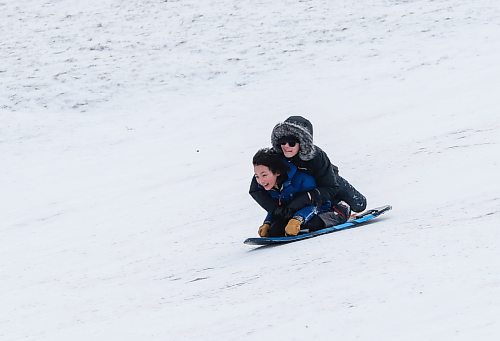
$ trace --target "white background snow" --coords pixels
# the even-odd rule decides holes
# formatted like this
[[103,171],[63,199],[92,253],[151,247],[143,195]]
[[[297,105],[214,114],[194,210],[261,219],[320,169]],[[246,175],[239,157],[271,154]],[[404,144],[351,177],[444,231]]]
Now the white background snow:
[[[0,340],[411,340],[498,340],[500,336],[500,163],[500,3],[496,0],[303,0],[204,0],[86,0],[0,0]],[[316,144],[325,149],[344,177],[365,194],[371,207],[392,203],[394,208],[375,224],[269,249],[243,245],[243,239],[255,235],[265,213],[247,194],[253,171],[250,159],[259,148],[269,146],[272,126],[294,114],[302,114],[314,123]]]

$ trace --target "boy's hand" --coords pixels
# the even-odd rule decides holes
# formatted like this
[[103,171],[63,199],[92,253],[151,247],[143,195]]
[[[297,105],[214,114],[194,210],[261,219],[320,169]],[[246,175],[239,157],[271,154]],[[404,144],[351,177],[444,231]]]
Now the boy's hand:
[[268,232],[271,224],[265,223],[259,227],[258,233],[260,237],[264,237],[268,236]]

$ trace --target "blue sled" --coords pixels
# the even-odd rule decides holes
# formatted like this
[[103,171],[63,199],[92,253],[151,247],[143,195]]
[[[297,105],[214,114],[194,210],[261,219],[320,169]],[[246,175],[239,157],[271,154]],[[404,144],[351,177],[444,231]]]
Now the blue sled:
[[366,222],[376,218],[387,211],[392,209],[391,205],[386,205],[365,211],[352,220],[350,220],[345,223],[311,232],[302,233],[302,232],[295,236],[279,237],[269,237],[249,238],[244,241],[244,244],[251,245],[271,245],[287,243],[306,239],[330,233],[355,227]]

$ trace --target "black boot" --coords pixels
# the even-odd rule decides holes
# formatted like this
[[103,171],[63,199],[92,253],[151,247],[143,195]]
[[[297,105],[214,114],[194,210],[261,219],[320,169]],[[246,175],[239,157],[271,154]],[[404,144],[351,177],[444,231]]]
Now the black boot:
[[325,227],[329,227],[345,223],[349,219],[351,211],[349,206],[343,203],[336,203],[332,208],[332,210],[318,215],[320,219],[324,222]]
[[350,206],[342,202],[338,203],[332,207],[333,211],[338,217],[339,224],[344,223],[350,218],[351,212]]

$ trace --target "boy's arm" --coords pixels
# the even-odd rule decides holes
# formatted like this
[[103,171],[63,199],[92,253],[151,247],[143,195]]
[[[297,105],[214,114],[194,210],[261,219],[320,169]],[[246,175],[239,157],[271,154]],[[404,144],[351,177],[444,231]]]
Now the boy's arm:
[[317,188],[321,194],[321,196],[324,200],[328,200],[332,201],[336,195],[339,189],[339,185],[337,180],[338,168],[331,163],[328,157],[324,151],[320,150],[312,161],[313,162],[312,166],[310,170],[317,183]]

